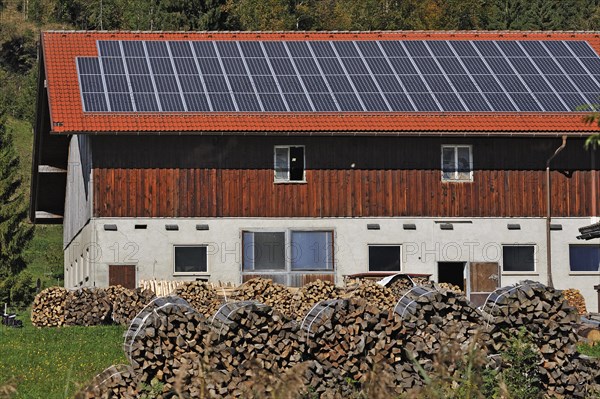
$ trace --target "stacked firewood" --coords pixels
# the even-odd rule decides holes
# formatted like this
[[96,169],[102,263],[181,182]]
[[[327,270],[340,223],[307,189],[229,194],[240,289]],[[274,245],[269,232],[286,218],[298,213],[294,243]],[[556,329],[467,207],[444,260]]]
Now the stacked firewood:
[[510,287],[505,287],[492,294],[483,308],[486,313],[491,337],[491,350],[496,352],[504,349],[511,338],[515,336],[520,329],[525,329],[532,343],[536,345],[543,360],[539,370],[544,387],[552,396],[585,397],[584,389],[597,375],[597,370],[592,369],[580,359],[576,349],[578,338],[575,330],[579,317],[576,310],[566,301],[561,291],[550,288],[538,283],[526,281]]
[[81,288],[76,290],[70,291],[67,297],[65,305],[65,325],[71,325],[90,326],[110,323],[111,306],[109,302],[105,291],[92,288]]
[[106,298],[111,306],[111,307],[118,301],[120,296],[123,292],[129,290],[120,285],[115,285],[117,286],[111,286],[104,288],[100,288],[98,289],[105,292]]
[[336,299],[340,298],[341,292],[332,282],[320,280],[316,280],[307,284],[302,287],[294,294],[293,299],[292,313],[297,320],[301,321],[310,310],[318,303],[325,300]]
[[141,383],[150,384],[154,379],[170,387],[175,381],[175,375],[180,363],[179,358],[186,353],[196,353],[203,355],[210,342],[204,339],[210,334],[210,328],[206,318],[194,310],[187,302],[177,297],[161,297],[152,301],[132,322],[125,336],[124,351]]
[[130,366],[120,365],[115,365],[108,368],[96,376],[89,385],[81,390],[75,395],[75,399],[94,399],[98,398],[105,399],[111,399],[115,398],[124,399],[132,399],[140,397],[137,388],[137,381],[136,376],[133,370]]
[[307,382],[313,392],[319,395],[340,395],[344,397],[351,396],[353,390],[365,383],[370,372],[377,369],[391,372],[402,363],[402,344],[399,340],[401,327],[400,320],[392,311],[382,310],[378,307],[359,298],[349,298],[322,302],[311,310],[301,326],[301,337],[306,343],[309,353],[314,360],[306,375]]
[[456,285],[449,283],[439,283],[437,285],[440,290],[448,290],[458,294],[464,294],[463,290],[457,285]]
[[65,321],[65,309],[66,299],[69,292],[67,289],[60,287],[50,287],[37,294],[32,305],[31,318],[33,325],[39,327],[47,327],[62,326]]
[[468,301],[465,296],[449,290],[438,290],[426,287],[414,287],[402,296],[395,311],[403,320],[404,349],[412,367],[405,367],[401,374],[397,374],[399,385],[405,389],[424,383],[419,377],[417,368],[407,374],[413,374],[415,378],[406,378],[406,371],[417,365],[427,372],[432,370],[435,356],[443,349],[440,345],[451,340],[464,350],[476,341],[480,343],[485,342],[489,337],[482,329],[483,315]]
[[293,317],[292,301],[293,297],[292,291],[286,286],[276,283],[269,279],[259,278],[254,278],[244,283],[235,291],[234,295],[235,301],[241,301],[250,300],[259,302],[270,306],[279,312],[289,317]]
[[577,310],[580,315],[586,314],[587,312],[586,306],[585,299],[579,290],[575,289],[565,289],[563,293],[564,298],[568,301],[569,305],[573,307]]
[[410,277],[407,275],[398,275],[392,282],[386,285],[393,293],[395,297],[399,298],[407,291],[416,286],[431,286],[431,282],[428,277],[422,276],[418,276]]
[[137,288],[133,290],[127,289],[121,290],[113,301],[112,306],[112,318],[115,323],[123,325],[128,325],[139,312],[156,297],[155,296],[154,292],[150,290],[141,288]]
[[207,317],[212,317],[221,305],[221,301],[218,297],[216,290],[210,285],[205,282],[194,281],[192,282],[187,282],[181,285],[175,290],[174,294],[185,300],[197,311]]
[[362,280],[357,284],[350,287],[348,292],[343,296],[345,297],[360,298],[377,307],[382,310],[392,310],[395,306],[398,299],[390,289],[370,280]]
[[298,338],[298,324],[278,312],[270,306],[249,301],[227,303],[213,318],[212,327],[215,334],[206,366],[210,372],[207,388],[211,396],[236,397],[244,396],[259,371],[265,376],[277,376],[301,362],[304,348]]

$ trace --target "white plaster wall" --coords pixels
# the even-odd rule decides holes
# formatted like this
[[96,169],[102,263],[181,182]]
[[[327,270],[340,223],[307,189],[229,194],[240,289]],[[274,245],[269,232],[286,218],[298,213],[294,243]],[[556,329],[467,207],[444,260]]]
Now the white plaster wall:
[[92,193],[91,174],[91,148],[89,144],[90,138],[84,135],[74,135],[71,139],[69,144],[68,167],[65,201],[65,212],[63,226],[63,238],[64,246],[67,246],[70,242],[79,232],[89,220],[91,216],[91,197]]
[[[211,280],[236,283],[241,282],[242,242],[242,230],[299,228],[328,229],[334,230],[336,281],[341,284],[344,275],[368,272],[368,244],[402,244],[402,272],[431,274],[437,280],[437,261],[502,262],[502,244],[531,244],[536,246],[536,270],[532,273],[502,273],[501,285],[510,285],[526,278],[547,283],[546,268],[545,218],[476,218],[470,219],[442,218],[350,218],[307,219],[263,218],[179,219],[145,218],[104,218],[92,220],[75,242],[83,249],[90,242],[94,255],[90,285],[103,286],[108,285],[108,264],[136,264],[137,281],[144,279],[191,279],[208,276]],[[590,218],[555,218],[552,222],[563,226],[562,230],[552,232],[553,272],[555,288],[576,288],[582,291],[590,310],[598,311],[597,293],[592,288],[600,283],[600,273],[578,274],[569,271],[569,244],[599,244],[600,240],[585,242],[576,239],[578,228],[590,223]],[[208,273],[188,276],[174,276],[173,271],[173,245],[208,244]],[[472,223],[453,223],[454,230],[440,230],[440,221],[468,221]],[[104,224],[117,224],[118,231],[104,231]],[[180,231],[166,231],[165,224],[177,224]],[[209,224],[209,231],[196,231],[196,224]],[[414,223],[417,230],[403,230],[403,223]],[[508,230],[507,223],[519,223],[521,230]],[[366,230],[369,223],[378,223],[381,230]],[[134,224],[147,224],[147,230],[135,230]]]
[[[64,250],[64,283],[65,287],[70,289],[85,286],[94,286],[94,283],[97,279],[96,273],[98,264],[93,262],[94,256],[94,246],[89,244],[93,242],[94,229],[91,223],[87,223],[80,231]],[[102,271],[102,275],[107,273]]]

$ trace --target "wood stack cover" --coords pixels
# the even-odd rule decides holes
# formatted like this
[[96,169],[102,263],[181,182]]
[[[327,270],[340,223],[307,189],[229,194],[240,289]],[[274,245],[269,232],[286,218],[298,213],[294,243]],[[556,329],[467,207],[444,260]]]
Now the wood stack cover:
[[332,282],[320,280],[316,280],[307,284],[302,287],[294,294],[293,299],[292,313],[296,320],[301,321],[310,310],[318,303],[325,300],[338,299],[341,295],[341,291]]
[[[391,371],[402,361],[402,344],[397,342],[401,328],[400,319],[391,311],[382,310],[360,298],[349,298],[322,302],[311,310],[303,322],[301,329],[302,338],[306,343],[312,362],[306,375],[308,383],[317,395],[337,393],[345,397],[351,396],[353,391],[365,383],[369,372],[375,369]],[[392,381],[382,381],[382,383],[395,383]],[[357,381],[349,385],[348,381]]]
[[179,359],[183,354],[193,352],[203,355],[209,341],[205,341],[205,337],[210,334],[210,329],[206,318],[197,312],[185,301],[178,297],[159,297],[154,300],[139,314],[134,319],[125,335],[124,351],[141,383],[149,383],[154,379],[171,386],[175,381],[175,375],[180,363]]
[[208,389],[211,396],[236,397],[244,396],[260,372],[265,377],[277,377],[302,361],[304,351],[304,347],[298,338],[298,324],[277,311],[270,306],[250,301],[244,301],[225,304],[215,316],[212,322],[213,331],[216,335],[210,349],[207,367],[210,371]]

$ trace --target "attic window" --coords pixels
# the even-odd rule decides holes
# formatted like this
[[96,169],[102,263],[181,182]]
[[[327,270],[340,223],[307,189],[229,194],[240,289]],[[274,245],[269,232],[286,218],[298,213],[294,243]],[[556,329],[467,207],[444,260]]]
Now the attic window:
[[468,145],[442,145],[442,181],[447,182],[469,182],[473,180],[473,170],[472,147]]
[[274,151],[274,166],[275,182],[305,182],[305,146],[275,146]]

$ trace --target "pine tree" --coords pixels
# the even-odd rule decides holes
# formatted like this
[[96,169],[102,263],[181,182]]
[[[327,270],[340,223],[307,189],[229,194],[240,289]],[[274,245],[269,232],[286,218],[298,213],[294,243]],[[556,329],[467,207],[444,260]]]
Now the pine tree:
[[33,226],[28,226],[25,222],[27,211],[26,201],[23,200],[23,194],[21,190],[21,180],[19,174],[19,160],[14,148],[12,137],[6,126],[6,118],[3,111],[0,115],[0,278],[15,276],[25,268],[26,264],[22,255],[33,234]]

